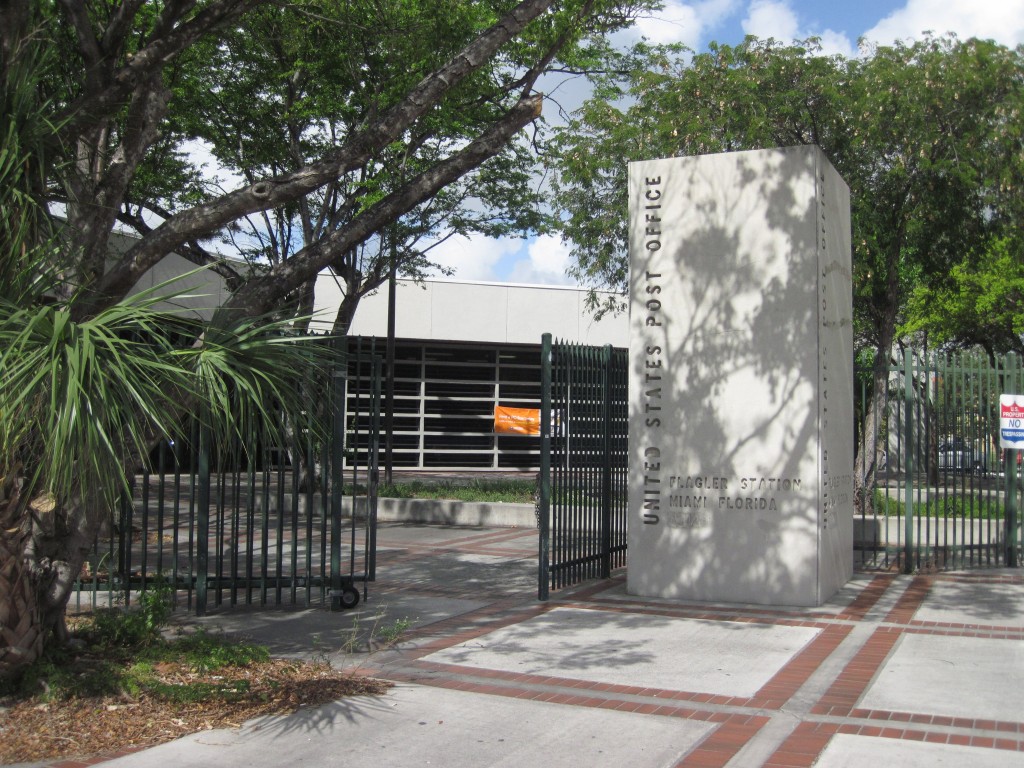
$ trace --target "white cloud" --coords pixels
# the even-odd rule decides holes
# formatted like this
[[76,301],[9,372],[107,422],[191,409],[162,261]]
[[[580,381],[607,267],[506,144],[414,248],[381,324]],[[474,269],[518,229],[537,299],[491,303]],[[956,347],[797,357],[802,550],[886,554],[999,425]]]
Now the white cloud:
[[691,40],[700,35],[701,24],[693,7],[676,2],[666,2],[662,10],[653,12],[655,15],[642,17],[636,21],[635,32],[655,44],[660,44],[676,42],[685,42],[689,45]]
[[741,22],[742,28],[746,34],[756,36],[763,39],[772,38],[782,42],[788,42],[797,39],[799,26],[796,15],[786,2],[780,2],[776,0],[755,0],[748,7],[747,16]]
[[551,235],[541,235],[529,243],[527,250],[527,258],[516,261],[511,268],[506,279],[510,282],[551,285],[576,285],[575,281],[566,274],[570,261],[570,251],[568,246],[562,243],[559,237]]
[[906,6],[892,13],[866,32],[864,36],[867,40],[886,46],[897,40],[920,39],[926,30],[938,34],[953,32],[962,39],[973,37],[992,39],[1003,45],[1013,46],[1024,42],[1024,0],[993,0],[989,2],[980,2],[976,0],[908,0]]
[[837,32],[827,28],[824,32],[814,33],[805,36],[819,36],[822,52],[825,56],[837,55],[841,55],[846,58],[854,58],[857,54],[857,48],[845,33]]
[[746,35],[753,35],[762,39],[772,38],[783,43],[814,37],[819,38],[823,55],[839,54],[848,57],[856,56],[857,50],[847,34],[830,29],[820,30],[804,26],[788,0],[753,0],[748,7],[747,15],[741,22],[741,26]]
[[685,3],[678,0],[666,0],[662,9],[637,20],[636,24],[630,31],[630,37],[644,37],[653,43],[661,44],[678,42],[696,50],[703,46],[709,30],[717,26],[734,12],[738,4],[738,0],[707,0],[695,3]]
[[521,241],[509,238],[493,239],[478,235],[473,237],[453,236],[429,251],[428,258],[441,265],[455,270],[453,277],[457,279],[479,281],[497,281],[496,267],[503,258],[520,251]]

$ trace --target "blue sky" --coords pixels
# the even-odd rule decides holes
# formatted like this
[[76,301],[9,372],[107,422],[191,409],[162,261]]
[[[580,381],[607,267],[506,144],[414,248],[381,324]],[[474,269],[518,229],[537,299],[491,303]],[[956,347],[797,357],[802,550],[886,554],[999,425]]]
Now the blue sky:
[[[925,30],[937,33],[952,32],[962,38],[975,37],[990,38],[1009,47],[1024,43],[1024,0],[705,0],[701,2],[665,1],[663,10],[639,22],[631,37],[644,36],[656,42],[681,42],[700,52],[712,41],[735,45],[747,34],[787,41],[818,35],[826,52],[856,57],[859,38],[885,45],[897,39],[919,39]],[[557,239],[546,237],[528,240],[451,239],[433,256],[456,270],[455,279],[562,285],[572,284],[564,273],[569,264],[566,248]]]

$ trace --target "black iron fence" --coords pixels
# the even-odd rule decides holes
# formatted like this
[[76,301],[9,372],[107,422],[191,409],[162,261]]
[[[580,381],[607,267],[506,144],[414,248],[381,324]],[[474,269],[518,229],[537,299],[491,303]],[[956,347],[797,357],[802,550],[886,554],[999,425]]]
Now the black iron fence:
[[857,370],[860,385],[857,400],[857,475],[860,482],[854,524],[855,552],[860,567],[896,569],[904,572],[1017,565],[1020,561],[1018,453],[999,449],[1000,395],[1024,393],[1024,373],[1014,355],[992,358],[978,354],[928,355],[908,351],[900,361],[892,362],[881,371]]
[[310,388],[310,403],[304,422],[290,424],[274,438],[258,427],[217,441],[194,420],[184,426],[181,433],[160,443],[134,481],[132,491],[101,531],[82,571],[71,604],[74,609],[131,600],[133,595],[160,586],[168,588],[176,600],[201,615],[211,606],[329,604],[332,608],[351,607],[367,596],[367,583],[375,579],[377,462],[380,427],[381,357],[359,350],[326,382]]
[[[1000,395],[1024,393],[1024,369],[1015,356],[950,355],[909,353],[879,372],[858,368],[855,401],[857,494],[853,519],[855,559],[858,568],[915,571],[1018,566],[1023,558],[1020,519],[1022,480],[1021,452],[1000,449]],[[612,569],[626,564],[627,350],[555,342],[546,334],[542,345],[542,426],[539,495],[539,597],[546,600],[550,591],[589,579],[607,577]]]
[[627,385],[627,351],[609,346],[595,347],[553,341],[549,333],[542,340],[541,463],[539,490],[539,525],[540,529],[538,599],[547,600],[551,589],[563,588],[592,578],[607,578],[614,568],[625,566],[626,540],[626,483],[628,416]]

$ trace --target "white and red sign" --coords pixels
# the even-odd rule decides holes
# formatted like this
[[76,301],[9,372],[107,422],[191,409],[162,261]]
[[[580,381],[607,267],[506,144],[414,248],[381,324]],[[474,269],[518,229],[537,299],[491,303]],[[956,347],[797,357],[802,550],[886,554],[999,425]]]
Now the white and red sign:
[[1000,398],[1000,447],[1008,449],[1015,449],[1020,450],[1024,449],[1024,395],[1002,394]]

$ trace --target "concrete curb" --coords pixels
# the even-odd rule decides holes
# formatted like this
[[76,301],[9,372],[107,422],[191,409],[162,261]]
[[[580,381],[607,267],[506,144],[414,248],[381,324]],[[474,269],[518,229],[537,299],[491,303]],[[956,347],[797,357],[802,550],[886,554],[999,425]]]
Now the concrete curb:
[[[447,525],[496,527],[536,527],[537,522],[534,504],[525,503],[487,502],[467,502],[455,500],[417,499],[378,497],[378,521]],[[310,500],[318,510],[323,503],[321,493],[311,495],[300,493],[297,500],[289,493],[260,495],[253,500],[253,509],[258,515],[265,511],[276,515],[280,509],[289,514],[293,509],[306,516]],[[346,496],[342,501],[342,516],[351,518],[353,500]],[[365,514],[365,498],[357,498],[356,511],[361,520]]]
[[536,527],[536,516],[533,504],[466,502],[450,500],[412,499],[378,498],[378,521],[389,522],[427,523],[433,524],[500,527]]

